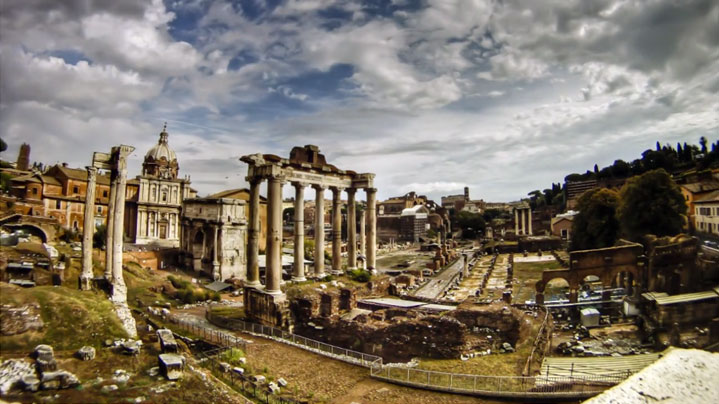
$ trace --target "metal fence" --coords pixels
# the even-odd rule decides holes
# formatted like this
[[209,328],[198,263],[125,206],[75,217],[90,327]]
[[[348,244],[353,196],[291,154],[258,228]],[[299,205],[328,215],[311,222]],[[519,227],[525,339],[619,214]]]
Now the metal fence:
[[332,345],[298,335],[276,328],[259,324],[247,322],[237,319],[230,319],[213,315],[209,309],[206,313],[207,320],[213,324],[234,330],[244,332],[253,335],[267,337],[274,340],[310,351],[315,353],[352,364],[365,367],[382,366],[382,358],[377,356]]
[[241,349],[246,352],[247,341],[232,334],[211,328],[197,322],[171,314],[167,315],[158,315],[160,317],[181,329],[185,330],[206,341],[212,343],[225,347],[232,347]]
[[498,376],[459,374],[401,367],[380,366],[371,368],[371,376],[378,379],[419,388],[464,394],[499,397],[545,397],[586,397],[599,393],[609,386],[617,384],[624,380],[626,376],[593,376],[571,377],[523,376]]

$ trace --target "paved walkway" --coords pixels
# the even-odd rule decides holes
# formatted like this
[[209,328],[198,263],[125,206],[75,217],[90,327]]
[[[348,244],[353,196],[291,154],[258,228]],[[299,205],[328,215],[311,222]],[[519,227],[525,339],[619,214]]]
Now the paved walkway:
[[438,274],[422,287],[416,291],[414,295],[418,297],[434,299],[439,298],[449,285],[453,277],[462,270],[463,260],[461,257],[450,266]]

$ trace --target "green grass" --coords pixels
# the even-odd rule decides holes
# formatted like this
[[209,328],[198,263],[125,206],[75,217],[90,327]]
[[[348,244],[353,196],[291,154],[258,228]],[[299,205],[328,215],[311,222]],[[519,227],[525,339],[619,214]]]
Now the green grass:
[[0,288],[0,303],[18,305],[39,303],[40,307],[40,314],[44,324],[42,330],[17,335],[0,337],[0,345],[3,351],[27,351],[42,343],[50,344],[57,350],[77,349],[85,345],[100,347],[103,341],[108,338],[127,337],[114,311],[114,307],[104,294],[97,292],[82,292],[78,290],[62,287],[42,286],[26,289],[3,284]]
[[513,302],[521,303],[534,297],[536,290],[536,282],[542,279],[542,274],[544,270],[561,269],[563,268],[556,259],[551,261],[533,262],[515,262],[513,269],[513,278],[519,282],[514,285],[513,298]]

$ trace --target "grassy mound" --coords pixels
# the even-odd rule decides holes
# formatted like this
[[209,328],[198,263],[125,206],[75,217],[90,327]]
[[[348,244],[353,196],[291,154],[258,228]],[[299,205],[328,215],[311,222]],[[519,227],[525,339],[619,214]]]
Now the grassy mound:
[[18,306],[37,303],[44,326],[41,331],[30,331],[22,334],[9,336],[0,336],[0,345],[3,351],[29,351],[40,343],[50,344],[57,350],[77,349],[85,345],[100,347],[105,338],[128,337],[114,311],[113,306],[103,293],[95,292],[82,292],[78,290],[64,287],[42,286],[27,289],[3,283],[0,287],[0,304]]

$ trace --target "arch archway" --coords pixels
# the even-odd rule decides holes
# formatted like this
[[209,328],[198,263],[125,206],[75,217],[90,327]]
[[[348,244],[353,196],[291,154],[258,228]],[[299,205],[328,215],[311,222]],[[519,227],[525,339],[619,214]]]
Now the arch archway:
[[611,283],[611,288],[624,289],[625,295],[629,296],[633,296],[636,288],[634,272],[629,271],[619,271],[612,276]]
[[201,229],[197,229],[192,240],[193,269],[196,271],[202,271],[202,259],[204,258],[205,242],[205,232]]

